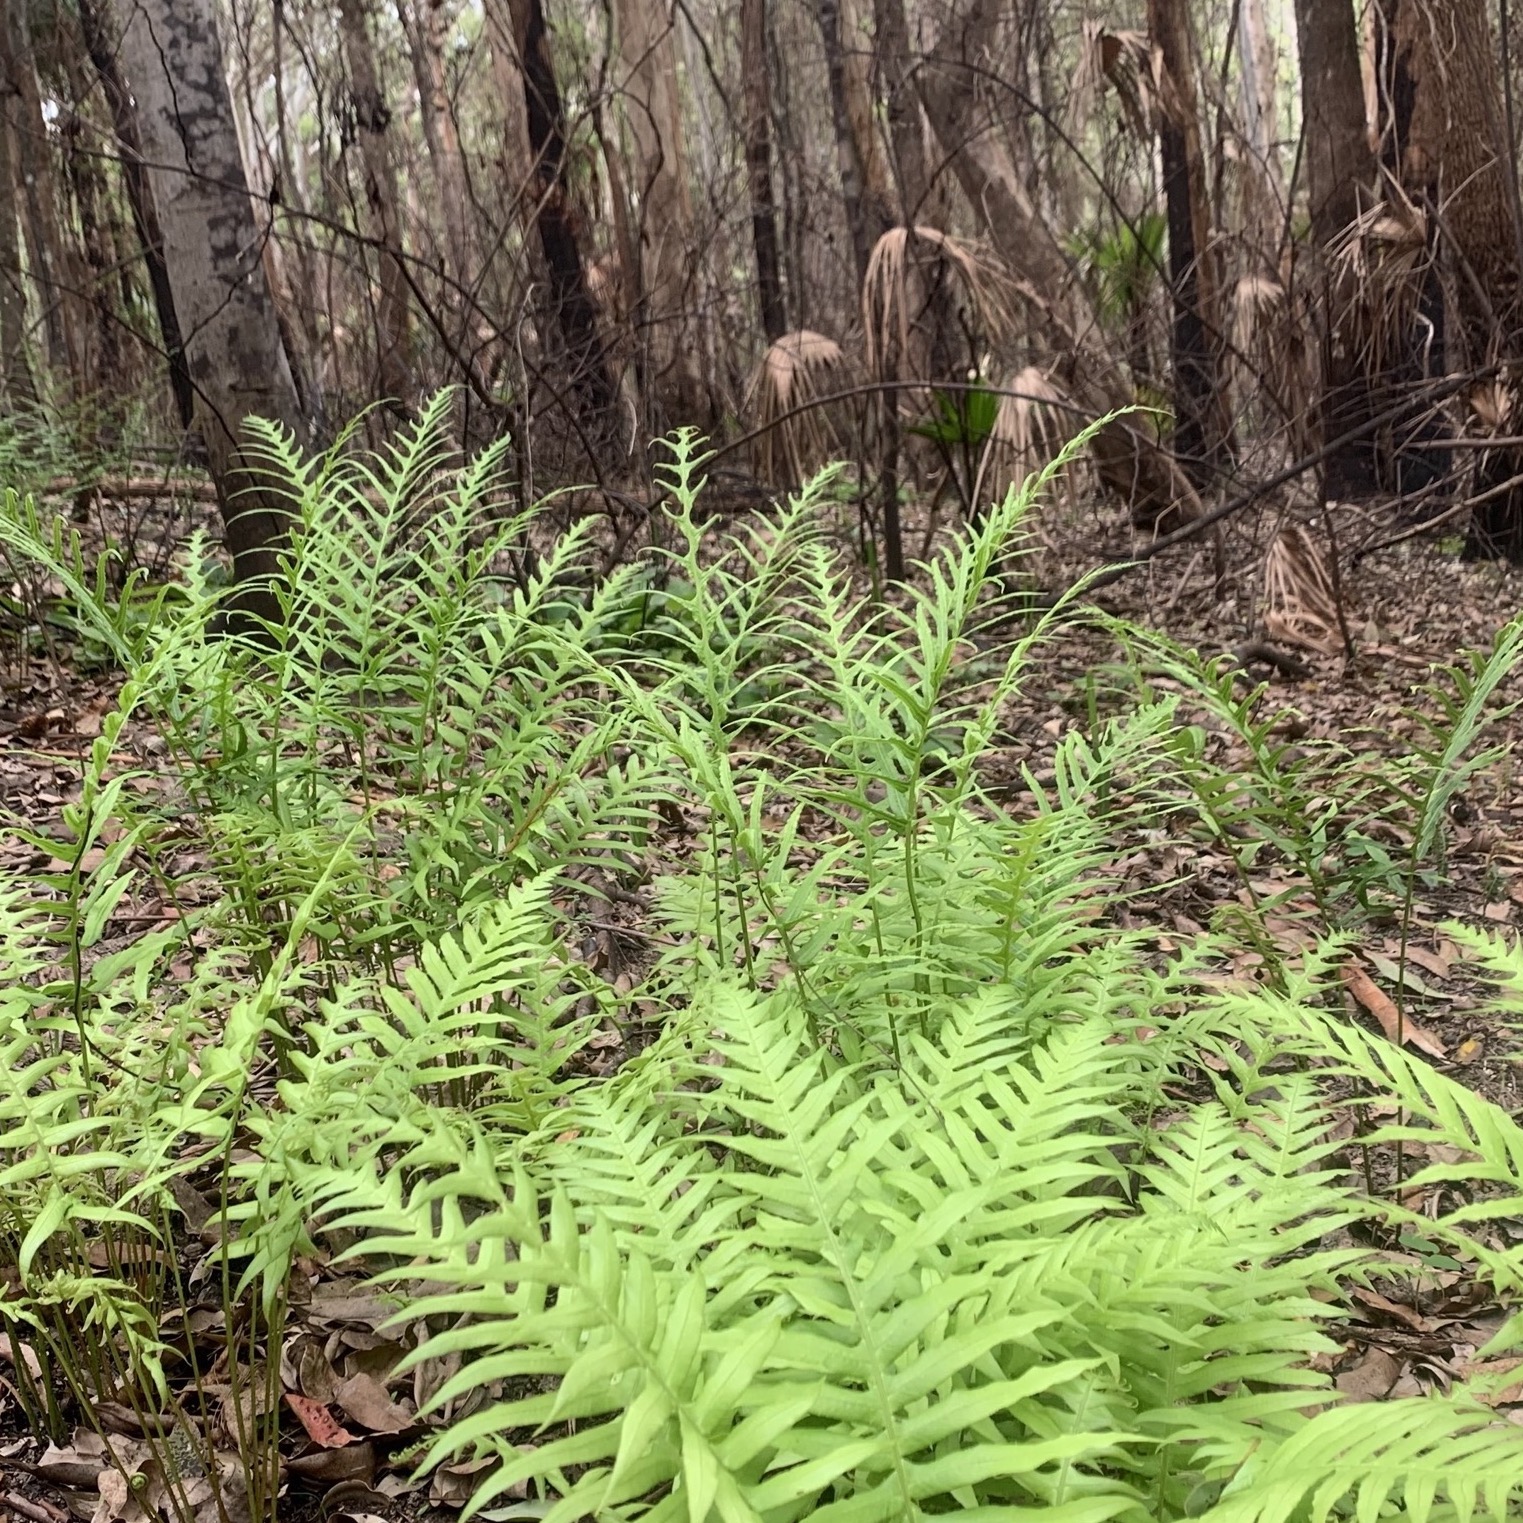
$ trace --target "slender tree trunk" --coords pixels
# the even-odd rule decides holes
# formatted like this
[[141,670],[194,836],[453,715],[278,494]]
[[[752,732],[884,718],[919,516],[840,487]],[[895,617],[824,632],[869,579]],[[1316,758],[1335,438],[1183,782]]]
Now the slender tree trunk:
[[35,387],[28,360],[26,336],[26,307],[20,244],[20,210],[12,135],[13,130],[9,113],[0,110],[0,398],[10,407],[35,400]]
[[187,360],[196,398],[196,421],[206,448],[238,582],[254,584],[240,594],[240,608],[273,617],[277,607],[266,581],[278,572],[278,552],[287,532],[287,498],[271,485],[248,446],[244,423],[254,414],[274,420],[302,435],[302,417],[264,272],[211,0],[132,0],[125,17],[120,53],[135,98],[148,178],[163,229],[166,266],[185,336]]
[[788,330],[781,282],[772,176],[770,67],[768,57],[766,0],[741,0],[741,58],[745,111],[745,151],[751,211],[752,240],[757,272],[759,303],[764,331],[770,343]]
[[379,263],[379,294],[374,323],[378,376],[383,395],[411,409],[416,399],[410,360],[409,289],[404,266],[401,204],[395,165],[391,149],[391,114],[382,92],[369,29],[367,0],[339,0],[340,28],[360,156],[367,233],[376,245]]
[[302,298],[295,305],[307,358],[307,408],[314,424],[320,428],[325,410],[321,380],[323,336],[320,329],[317,268],[310,237],[311,217],[304,175],[299,170],[292,150],[285,73],[285,43],[288,24],[284,0],[272,0],[271,33],[273,58],[272,73],[278,192],[276,199],[285,210],[284,225],[292,235],[288,241],[294,257]]
[[875,34],[875,60],[879,83],[878,88],[884,99],[895,168],[901,222],[911,226],[924,217],[931,190],[920,103],[912,81],[914,62],[903,0],[874,0]]
[[1224,461],[1230,449],[1230,422],[1217,363],[1221,331],[1205,192],[1206,181],[1197,110],[1194,65],[1185,0],[1148,0],[1149,33],[1161,67],[1159,138],[1168,224],[1173,314],[1172,340],[1175,414],[1175,450],[1199,483]]
[[541,0],[509,0],[514,28],[514,44],[524,72],[524,93],[530,149],[535,167],[534,194],[537,227],[549,275],[554,316],[564,342],[572,389],[584,412],[583,426],[595,448],[606,447],[612,438],[615,393],[598,324],[597,309],[589,291],[566,169],[566,132],[563,106],[550,54]]
[[[1335,276],[1328,257],[1334,243],[1375,194],[1376,161],[1369,139],[1353,0],[1295,0],[1302,98],[1302,156],[1314,255],[1309,277],[1320,285],[1317,304],[1320,319],[1321,393],[1313,413],[1315,434],[1324,442],[1347,432],[1375,414],[1376,400],[1368,364],[1368,337],[1361,330],[1362,301]],[[1376,486],[1374,439],[1363,439],[1335,451],[1322,470],[1326,495],[1335,498],[1366,496]]]
[[[424,139],[441,206],[446,238],[446,266],[454,282],[467,288],[474,279],[473,239],[471,233],[469,194],[459,136],[446,84],[443,52],[450,19],[443,0],[398,0],[398,9],[408,41],[408,50],[418,91]],[[459,291],[448,305],[457,306]]]
[[873,197],[863,146],[853,126],[860,126],[861,109],[853,107],[843,42],[840,0],[814,0],[814,9],[824,47],[830,104],[847,222],[859,282],[865,275],[873,245],[893,222],[891,210]]
[[879,235],[899,220],[893,178],[878,121],[879,107],[875,89],[875,56],[869,0],[839,0],[844,94],[853,153],[860,174],[870,222]]
[[641,359],[637,366],[648,398],[665,391],[671,400],[669,417],[656,408],[648,421],[656,432],[668,421],[694,422],[703,414],[702,383],[688,309],[693,302],[695,243],[674,36],[676,13],[671,0],[616,0],[615,7],[625,116],[633,139],[639,174],[636,247],[639,269],[624,271],[631,293],[638,292],[635,325]]
[[[1001,0],[970,0],[944,22],[942,33],[916,77],[925,111],[948,165],[993,242],[1028,287],[1054,353],[1064,357],[1067,384],[1076,398],[1099,414],[1127,406],[1134,400],[1122,366],[1106,345],[1099,320],[1055,237],[1036,211],[1000,136],[988,130],[974,81],[989,69]],[[1096,438],[1092,451],[1103,482],[1129,505],[1138,524],[1160,524],[1197,515],[1200,506],[1196,492],[1176,461],[1129,418],[1109,423]]]
[[163,234],[143,158],[136,111],[118,62],[118,47],[101,0],[75,0],[84,43],[101,84],[121,151],[120,163],[134,230],[140,244],[168,369],[169,381],[182,427],[190,428],[194,415],[194,395],[164,253]]
[[65,238],[51,146],[44,117],[31,37],[27,0],[0,0],[0,108],[9,118],[13,153],[19,168],[25,229],[32,273],[39,290],[49,364],[56,379],[74,387],[87,387],[90,379],[80,373],[79,342],[82,277]]

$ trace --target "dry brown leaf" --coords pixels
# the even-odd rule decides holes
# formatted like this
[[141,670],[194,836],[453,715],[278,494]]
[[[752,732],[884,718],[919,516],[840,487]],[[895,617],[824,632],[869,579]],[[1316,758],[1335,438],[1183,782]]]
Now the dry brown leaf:
[[0,1360],[22,1367],[33,1380],[40,1380],[42,1376],[42,1366],[39,1357],[31,1346],[25,1343],[14,1343],[8,1334],[0,1334]]
[[1390,1300],[1376,1292],[1355,1286],[1351,1293],[1353,1299],[1383,1313],[1417,1331],[1427,1331],[1429,1327],[1428,1321],[1410,1308]]
[[1342,976],[1352,995],[1378,1022],[1389,1040],[1399,1043],[1403,1042],[1435,1058],[1447,1058],[1447,1050],[1437,1037],[1412,1020],[1403,1018],[1397,1007],[1357,964],[1351,961],[1342,968]]
[[1401,1364],[1383,1349],[1371,1346],[1355,1366],[1337,1375],[1333,1382],[1352,1402],[1364,1402],[1378,1400],[1386,1396],[1403,1373]]
[[368,1440],[336,1449],[320,1449],[309,1454],[295,1456],[287,1462],[287,1469],[307,1481],[321,1485],[333,1485],[340,1482],[359,1479],[370,1483],[374,1478],[377,1462],[374,1446]]
[[[1440,978],[1447,978],[1452,970],[1452,957],[1445,957],[1442,952],[1432,952],[1420,946],[1408,946],[1406,953],[1407,961]],[[1446,943],[1452,953],[1452,945]]]
[[411,1408],[392,1401],[384,1384],[374,1376],[364,1372],[353,1375],[339,1384],[335,1391],[335,1400],[345,1413],[363,1427],[373,1432],[384,1433],[399,1433],[415,1425],[416,1417]]

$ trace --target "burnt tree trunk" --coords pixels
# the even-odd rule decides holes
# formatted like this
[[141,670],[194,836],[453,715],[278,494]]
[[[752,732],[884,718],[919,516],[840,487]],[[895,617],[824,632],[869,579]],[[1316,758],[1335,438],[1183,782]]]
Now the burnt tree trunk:
[[1208,478],[1230,454],[1231,427],[1218,362],[1221,328],[1215,287],[1196,96],[1193,58],[1185,0],[1148,0],[1150,38],[1161,63],[1159,133],[1169,241],[1169,270],[1173,309],[1172,344],[1175,414],[1174,450],[1198,484]]
[[570,387],[584,414],[582,425],[594,447],[610,443],[614,424],[615,391],[599,326],[598,309],[589,291],[570,187],[567,178],[564,109],[550,54],[541,0],[510,0],[518,56],[523,70],[529,144],[535,167],[532,195],[536,209],[536,225],[549,276],[553,314],[564,342]]
[[741,0],[741,50],[745,113],[745,152],[751,213],[752,241],[757,270],[758,298],[764,332],[771,343],[788,329],[781,281],[772,177],[770,79],[766,27],[766,0]]

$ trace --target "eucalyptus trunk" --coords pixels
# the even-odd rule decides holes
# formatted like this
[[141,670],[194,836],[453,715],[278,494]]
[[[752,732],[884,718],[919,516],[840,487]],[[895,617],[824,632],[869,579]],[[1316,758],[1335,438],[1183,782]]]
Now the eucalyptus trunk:
[[444,0],[397,0],[419,99],[422,130],[442,217],[445,239],[447,273],[455,288],[447,299],[450,307],[469,307],[475,273],[469,187],[454,114],[445,78],[444,45],[452,21]]
[[119,53],[138,108],[138,125],[148,178],[164,236],[165,262],[195,395],[195,417],[216,487],[242,609],[271,617],[277,608],[268,584],[279,568],[279,551],[288,530],[288,498],[273,485],[251,445],[244,425],[252,415],[271,419],[302,436],[303,422],[260,252],[266,232],[254,220],[212,0],[131,0],[124,17]]

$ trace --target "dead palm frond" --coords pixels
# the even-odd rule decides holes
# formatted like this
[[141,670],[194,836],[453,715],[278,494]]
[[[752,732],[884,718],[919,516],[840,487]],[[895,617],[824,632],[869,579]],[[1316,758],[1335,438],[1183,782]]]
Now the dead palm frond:
[[902,380],[911,376],[933,376],[948,367],[937,363],[936,352],[942,324],[937,302],[952,282],[959,286],[985,339],[996,340],[1013,328],[1018,287],[996,256],[978,245],[925,225],[891,228],[876,242],[863,281],[862,306],[868,368],[876,379]]
[[1000,401],[991,433],[983,453],[973,491],[973,500],[980,503],[985,486],[997,492],[1007,486],[1019,490],[1028,478],[1050,463],[1073,431],[1075,410],[1071,397],[1040,367],[1028,366],[1008,381]]
[[1264,564],[1265,627],[1271,639],[1326,654],[1335,654],[1344,647],[1337,594],[1325,560],[1304,526],[1292,523],[1283,527],[1271,541]]
[[773,485],[798,485],[842,453],[841,440],[825,405],[812,405],[847,383],[847,367],[843,350],[835,340],[815,330],[803,329],[784,334],[770,345],[754,373],[745,398],[752,427],[760,432],[753,448],[753,467],[761,480]]
[[1088,120],[1106,83],[1116,90],[1124,117],[1140,139],[1151,139],[1156,105],[1153,58],[1147,35],[1141,31],[1107,29],[1097,20],[1090,19],[1083,22],[1078,65],[1072,79],[1070,93],[1070,115],[1075,126]]
[[1410,345],[1428,259],[1428,227],[1426,214],[1392,182],[1388,198],[1366,209],[1338,235],[1331,249],[1330,268],[1338,311],[1333,314],[1333,329],[1359,334],[1365,351],[1363,364],[1367,374],[1380,375],[1403,355]]
[[1314,351],[1299,305],[1293,304],[1281,282],[1265,275],[1247,275],[1234,286],[1231,319],[1231,346],[1234,359],[1234,389],[1240,398],[1271,397],[1278,419],[1300,420],[1307,416],[1314,378],[1310,368]]

